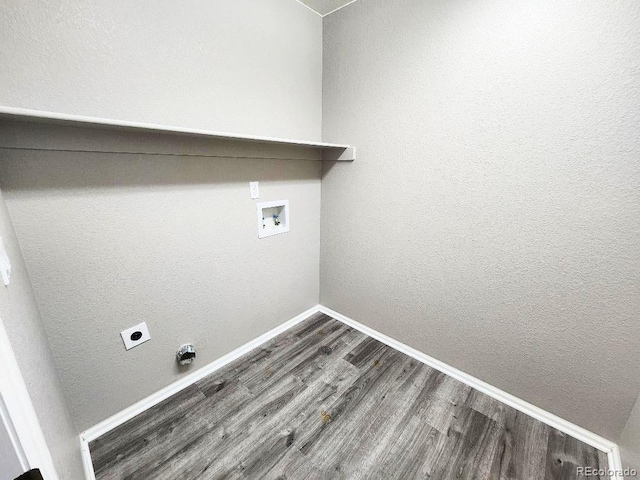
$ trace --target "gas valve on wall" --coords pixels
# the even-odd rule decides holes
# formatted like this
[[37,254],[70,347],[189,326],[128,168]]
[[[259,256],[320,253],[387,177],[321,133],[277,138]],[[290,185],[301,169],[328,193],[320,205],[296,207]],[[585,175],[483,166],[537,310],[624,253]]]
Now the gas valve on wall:
[[193,362],[196,356],[195,347],[191,344],[183,344],[179,349],[176,354],[177,360],[180,365],[187,365]]

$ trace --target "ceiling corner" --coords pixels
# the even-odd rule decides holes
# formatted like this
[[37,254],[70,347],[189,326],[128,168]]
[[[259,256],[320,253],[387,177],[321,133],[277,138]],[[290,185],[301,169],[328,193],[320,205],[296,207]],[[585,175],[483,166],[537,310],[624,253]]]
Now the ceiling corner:
[[325,16],[334,12],[356,1],[357,0],[296,0],[315,12],[321,16]]

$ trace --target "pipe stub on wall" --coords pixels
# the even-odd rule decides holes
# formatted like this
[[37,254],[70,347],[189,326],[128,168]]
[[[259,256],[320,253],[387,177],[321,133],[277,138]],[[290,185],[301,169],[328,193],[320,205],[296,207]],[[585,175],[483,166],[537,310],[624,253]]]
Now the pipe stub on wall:
[[191,344],[183,344],[179,349],[176,354],[177,361],[181,365],[187,365],[193,362],[196,356],[195,346]]

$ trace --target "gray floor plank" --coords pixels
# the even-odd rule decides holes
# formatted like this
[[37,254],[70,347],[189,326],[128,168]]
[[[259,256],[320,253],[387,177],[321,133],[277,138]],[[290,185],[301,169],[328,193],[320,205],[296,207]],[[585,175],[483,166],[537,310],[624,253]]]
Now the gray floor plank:
[[445,448],[448,436],[442,434],[437,430],[414,415],[409,414],[396,428],[392,434],[394,441],[388,450],[382,453],[378,461],[368,467],[364,473],[366,478],[405,479],[423,479],[428,478],[432,475],[434,467]]
[[347,372],[337,363],[328,368],[325,375],[298,395],[295,399],[273,415],[262,426],[263,435],[255,436],[236,443],[231,451],[219,460],[213,471],[218,475],[224,476],[230,472],[240,469],[250,478],[255,478],[267,472],[276,466],[286,454],[289,449],[296,448],[301,432],[308,430],[311,424],[323,422],[324,404],[328,398],[340,393],[350,386],[357,377],[357,372]]
[[[504,412],[508,412],[508,415],[499,414],[499,421],[504,420],[505,425],[494,461],[492,478],[503,480],[513,480],[523,478],[534,480],[541,480],[545,478],[546,458],[550,427],[530,417],[505,406]],[[496,412],[495,408],[491,408],[491,412]]]
[[499,444],[502,428],[495,422],[484,415],[472,409],[465,408],[462,415],[449,430],[448,440],[449,448],[445,448],[439,458],[430,478],[435,480],[456,478],[457,479],[471,479],[482,480],[489,479],[493,465],[493,460]]
[[431,479],[552,480],[577,478],[577,466],[607,469],[607,455],[451,378],[323,314],[317,314],[89,444],[97,480],[286,479]]
[[114,472],[126,471],[127,457],[137,456],[142,452],[148,453],[150,446],[154,446],[153,438],[158,437],[178,419],[182,418],[187,411],[200,404],[205,397],[195,386],[191,386],[137,416],[135,421],[131,421],[93,441],[89,445],[93,460],[94,468],[97,475],[110,470],[112,474],[123,476],[124,474]]
[[600,465],[601,457],[599,457],[597,450],[555,429],[550,429],[546,461],[546,473],[545,478],[549,480],[571,480],[580,478],[584,478],[584,475],[578,475],[577,470],[578,466],[588,467],[597,470],[601,468],[607,470],[609,465]]

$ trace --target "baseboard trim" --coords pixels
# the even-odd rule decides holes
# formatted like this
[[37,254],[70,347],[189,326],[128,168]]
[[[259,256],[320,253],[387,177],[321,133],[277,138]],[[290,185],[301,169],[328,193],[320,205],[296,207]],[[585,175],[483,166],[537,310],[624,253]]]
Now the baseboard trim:
[[333,310],[322,305],[318,305],[311,308],[220,358],[175,382],[85,431],[80,436],[81,451],[87,480],[96,480],[89,449],[89,443],[97,438],[201,379],[207,376],[278,335],[286,331],[315,313],[321,312],[403,353],[452,377],[505,404],[604,452],[608,455],[609,468],[613,473],[610,480],[624,480],[621,473],[623,469],[619,448],[615,443],[510,394],[455,368]]
[[[616,472],[623,470],[618,445],[600,436],[504,391],[413,348],[331,309],[320,304],[319,311],[324,313],[417,360],[458,380],[487,395],[509,406],[600,450],[608,455],[609,469]],[[611,480],[623,480],[622,474],[611,476]]]
[[624,474],[623,476],[624,467],[622,462],[620,449],[618,445],[615,443],[611,451],[607,452],[609,465],[609,469],[615,472],[610,476],[611,480],[624,480]]
[[80,437],[81,451],[85,473],[87,480],[95,480],[95,475],[89,449],[89,443],[139,414],[207,376],[296,325],[312,315],[320,311],[319,306],[314,306],[271,330],[252,340],[220,358],[197,370],[183,377],[153,394],[123,410],[81,433]]

